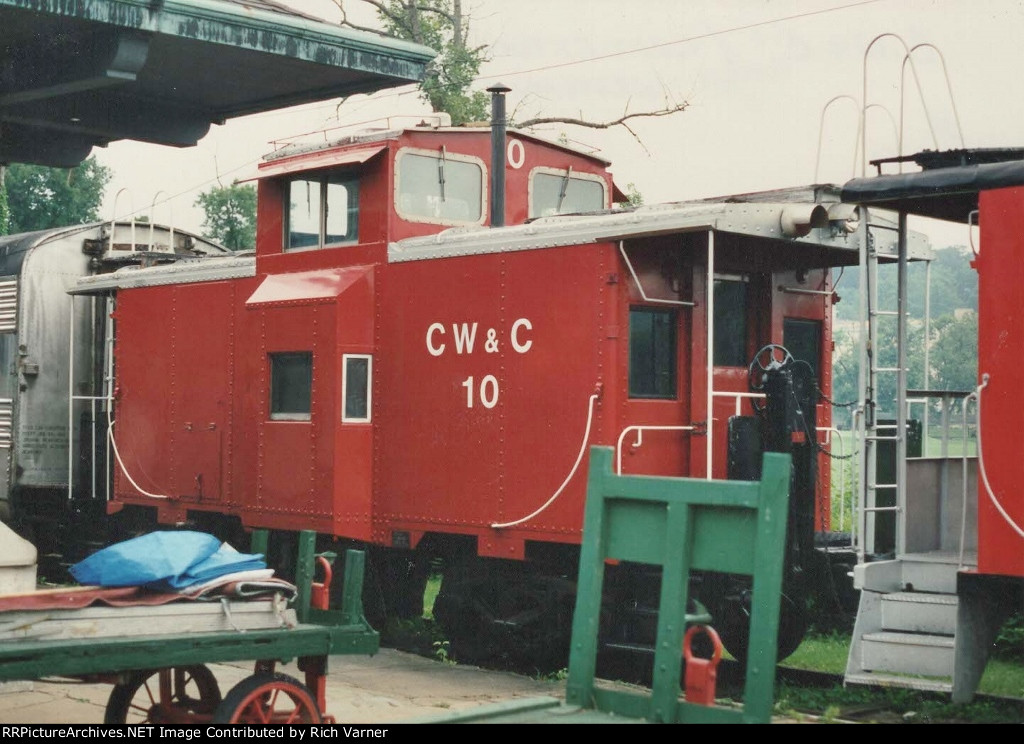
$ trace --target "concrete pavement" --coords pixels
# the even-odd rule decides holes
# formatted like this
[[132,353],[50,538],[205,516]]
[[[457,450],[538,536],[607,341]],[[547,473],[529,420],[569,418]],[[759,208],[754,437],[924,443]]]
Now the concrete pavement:
[[[484,670],[473,666],[450,664],[391,649],[383,649],[374,656],[339,656],[330,658],[327,688],[327,711],[341,723],[395,723],[516,698],[544,695],[564,697],[564,682],[538,680],[508,673]],[[105,707],[112,687],[105,684],[87,684],[64,680],[37,680],[30,683],[15,682],[0,686],[0,724],[95,724],[103,722]],[[236,683],[253,672],[251,663],[209,664],[223,695]],[[278,669],[301,680],[303,676],[292,664]]]

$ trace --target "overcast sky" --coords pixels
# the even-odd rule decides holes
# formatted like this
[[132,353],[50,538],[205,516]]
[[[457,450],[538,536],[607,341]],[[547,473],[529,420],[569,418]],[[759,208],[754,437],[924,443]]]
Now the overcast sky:
[[[548,129],[608,158],[620,188],[633,183],[648,203],[730,194],[828,181],[840,183],[861,172],[855,153],[858,111],[864,97],[865,53],[876,36],[867,59],[867,153],[870,159],[898,153],[901,79],[906,49],[918,47],[912,56],[927,106],[927,118],[909,65],[902,83],[904,104],[903,153],[935,148],[1024,146],[1024,0],[463,0],[473,20],[470,42],[490,46],[491,60],[483,67],[479,89],[500,81],[512,88],[507,104],[514,117],[581,116],[598,122],[617,118],[627,111],[657,110],[669,102],[687,101],[690,107],[676,115],[632,123],[637,138],[622,128],[604,131],[558,126]],[[415,116],[427,111],[411,86],[401,91],[316,104],[235,120],[214,128],[197,147],[182,150],[138,143],[115,143],[94,153],[114,171],[102,217],[117,213],[148,212],[156,199],[153,219],[201,232],[202,212],[193,206],[198,192],[254,174],[260,158],[278,141],[326,128],[357,125],[384,116]],[[293,7],[335,22],[340,17],[332,0],[280,0]],[[364,22],[374,19],[358,0],[344,2]],[[955,230],[938,239],[963,242]]]

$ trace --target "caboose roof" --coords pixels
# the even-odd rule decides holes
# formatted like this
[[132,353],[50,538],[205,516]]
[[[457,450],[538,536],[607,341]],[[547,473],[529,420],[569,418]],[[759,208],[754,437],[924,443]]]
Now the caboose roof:
[[[365,162],[383,150],[388,141],[400,140],[407,133],[436,133],[447,137],[462,136],[490,137],[491,130],[490,126],[465,126],[461,127],[433,126],[424,119],[421,124],[413,126],[375,129],[364,129],[338,137],[328,142],[306,143],[290,143],[264,156],[264,161],[258,165],[258,174],[241,180],[252,180],[308,170]],[[508,129],[508,135],[580,157],[586,158],[606,168],[611,162],[590,151],[563,143],[551,141],[521,130]]]
[[[723,236],[736,236],[750,250],[769,249],[784,263],[803,268],[854,265],[859,262],[859,246],[856,235],[843,228],[840,208],[847,206],[838,200],[839,186],[817,185],[711,199],[653,205],[581,215],[563,215],[540,218],[525,224],[501,228],[459,227],[430,236],[410,238],[392,243],[388,250],[389,262],[398,262],[539,249],[590,243],[603,243],[662,235],[712,231]],[[784,211],[801,206],[818,206],[834,211],[827,224],[817,227],[803,237],[787,237],[781,226]],[[926,239],[919,232],[910,235],[910,253],[913,258],[928,258],[930,254]],[[886,231],[876,239],[876,248],[883,258],[896,255],[895,236]],[[884,215],[873,215],[873,221],[885,220]]]
[[986,148],[973,150],[958,150],[942,152],[925,151],[916,155],[873,161],[877,164],[892,162],[914,161],[923,168],[919,171],[853,179],[845,184],[842,191],[843,199],[848,202],[902,211],[921,216],[967,223],[972,212],[978,209],[978,196],[980,191],[1024,185],[1024,148]]

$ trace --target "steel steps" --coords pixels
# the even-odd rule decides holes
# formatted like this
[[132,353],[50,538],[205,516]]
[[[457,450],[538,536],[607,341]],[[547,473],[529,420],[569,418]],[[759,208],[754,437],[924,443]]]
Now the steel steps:
[[867,671],[938,677],[952,677],[954,644],[953,636],[899,632],[888,630],[865,634],[862,638],[861,666]]
[[941,562],[897,560],[868,565],[856,570],[861,597],[844,683],[894,687],[952,693],[956,660],[956,638],[960,600],[955,593],[958,565]]
[[895,687],[928,692],[947,693],[952,693],[952,682],[923,678],[918,678],[880,673],[863,672],[858,674],[847,675],[845,679],[846,684],[856,684],[881,687]]

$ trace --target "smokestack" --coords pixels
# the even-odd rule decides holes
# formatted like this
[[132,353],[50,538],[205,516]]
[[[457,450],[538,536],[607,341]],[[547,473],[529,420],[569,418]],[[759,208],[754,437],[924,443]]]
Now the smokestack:
[[511,89],[500,82],[486,90],[491,94],[492,113],[491,118],[491,193],[490,198],[491,226],[499,227],[505,225],[505,181],[506,159],[506,118],[505,95]]

